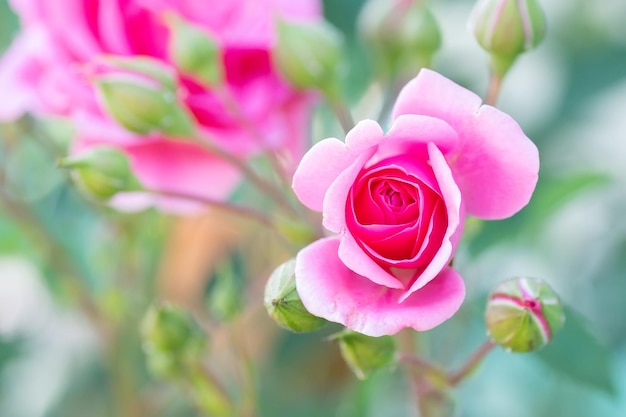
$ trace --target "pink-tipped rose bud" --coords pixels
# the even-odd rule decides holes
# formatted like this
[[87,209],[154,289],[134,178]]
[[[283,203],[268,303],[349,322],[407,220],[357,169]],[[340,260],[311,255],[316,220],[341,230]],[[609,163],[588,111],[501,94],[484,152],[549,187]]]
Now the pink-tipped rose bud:
[[219,43],[210,33],[198,26],[193,24],[174,14],[168,14],[167,20],[170,31],[170,36],[168,44],[168,54],[171,60],[181,72],[193,78],[206,86],[214,86],[222,84],[224,80],[224,65],[222,59],[222,52]]
[[430,9],[420,2],[409,0],[369,0],[362,9],[358,22],[360,34],[369,45],[376,57],[376,62],[382,75],[396,75],[399,70],[404,70],[409,73],[415,73],[421,66],[429,66],[433,56],[441,45],[441,33],[437,22]]
[[470,19],[470,26],[477,40],[482,47],[492,55],[492,66],[495,73],[501,76],[509,69],[518,55],[537,46],[545,38],[546,28],[546,20],[543,12],[537,0],[479,0],[474,7]]
[[294,332],[308,332],[316,330],[327,324],[326,320],[313,315],[304,307],[296,289],[295,278],[295,260],[292,259],[279,266],[271,275],[266,286],[264,298],[264,303],[269,314],[281,327]]
[[139,134],[161,133],[166,135],[182,137],[189,136],[193,131],[193,124],[189,114],[182,104],[177,96],[177,81],[174,72],[161,62],[147,57],[104,58],[94,69],[92,79],[96,86],[101,100],[108,114],[128,131]]
[[486,312],[486,319],[489,335],[494,342],[508,350],[516,352],[527,352],[539,349],[546,345],[563,325],[565,318],[558,295],[544,281],[528,278],[517,278],[501,282],[489,296]]
[[273,61],[283,76],[293,85],[300,88],[317,88],[326,92],[334,93],[338,82],[338,70],[341,60],[343,39],[339,31],[325,21],[309,22],[291,22],[279,19],[277,23],[278,31],[277,45],[273,54]]
[[58,166],[72,170],[72,175],[79,188],[98,201],[107,201],[119,192],[142,190],[142,187],[133,173],[127,155],[118,149],[108,146],[96,146],[88,150],[60,160]]

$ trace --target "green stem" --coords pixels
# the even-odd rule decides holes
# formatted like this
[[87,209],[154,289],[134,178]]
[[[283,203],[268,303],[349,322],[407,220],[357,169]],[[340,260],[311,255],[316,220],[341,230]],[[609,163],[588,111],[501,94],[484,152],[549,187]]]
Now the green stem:
[[221,210],[254,220],[274,230],[278,231],[278,229],[272,218],[264,213],[255,209],[243,206],[233,204],[224,201],[208,198],[210,197],[199,196],[180,192],[148,189],[143,189],[142,191],[160,196],[178,198],[193,201]]
[[299,214],[282,193],[280,189],[278,189],[271,183],[267,181],[256,173],[250,166],[236,156],[229,152],[222,149],[216,145],[209,138],[199,135],[195,138],[195,142],[209,152],[221,158],[236,168],[254,185],[262,192],[269,196],[286,212],[297,217]]
[[234,413],[235,408],[230,397],[225,389],[210,371],[203,365],[203,364],[199,364],[190,370],[186,381],[190,390],[197,407],[208,416],[215,417],[231,417],[237,414]]
[[470,356],[466,362],[458,371],[448,374],[447,379],[448,385],[452,387],[456,386],[466,378],[481,362],[484,358],[496,345],[491,340],[487,340]]
[[484,101],[484,103],[488,105],[495,106],[497,101],[498,96],[502,85],[503,77],[493,73],[491,73],[488,89]]
[[227,109],[240,125],[244,127],[253,138],[255,138],[259,145],[265,150],[264,155],[267,157],[283,186],[289,187],[290,183],[288,176],[283,166],[280,162],[275,152],[267,149],[267,142],[263,136],[262,132],[257,127],[253,121],[243,112],[238,102],[227,88],[222,88],[217,90],[217,94],[223,101]]
[[355,124],[352,116],[344,101],[337,95],[333,95],[327,94],[326,97],[328,102],[332,108],[342,128],[346,134],[354,128]]

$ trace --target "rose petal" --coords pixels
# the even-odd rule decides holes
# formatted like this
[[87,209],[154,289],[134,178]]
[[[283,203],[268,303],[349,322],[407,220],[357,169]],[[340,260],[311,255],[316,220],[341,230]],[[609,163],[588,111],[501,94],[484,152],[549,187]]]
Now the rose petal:
[[423,68],[418,76],[407,84],[400,94],[393,111],[393,117],[398,118],[406,114],[420,114],[432,116],[444,120],[458,133],[460,142],[457,150],[449,152],[442,148],[451,166],[463,195],[468,214],[487,219],[497,219],[509,217],[514,214],[527,204],[536,185],[539,166],[538,152],[535,146],[525,135],[517,123],[508,115],[490,106],[480,106],[481,100],[477,95],[433,71]]
[[461,197],[461,193],[453,178],[452,173],[444,157],[436,145],[430,143],[428,147],[431,164],[441,190],[441,194],[447,210],[448,224],[441,246],[428,265],[401,299],[404,300],[414,292],[420,289],[436,277],[450,260],[454,252],[455,246],[458,241],[452,239],[457,233],[457,229],[462,226],[463,221],[461,208],[462,202]]
[[339,247],[337,251],[337,255],[346,267],[358,274],[374,283],[390,288],[402,289],[406,286],[397,278],[385,270],[371,258],[347,230],[341,238]]
[[456,132],[446,121],[428,116],[413,114],[407,114],[403,115],[399,115],[393,122],[387,136],[394,139],[394,143],[400,140],[408,142],[412,144],[420,143],[424,145],[431,142],[436,144],[441,151],[445,154],[456,149],[459,143],[459,139]]
[[347,268],[337,257],[339,238],[333,237],[317,241],[300,251],[296,261],[296,283],[299,294],[306,308],[313,314],[334,322],[340,323],[353,330],[371,336],[390,335],[408,327],[421,331],[431,329],[451,317],[460,307],[465,293],[463,281],[457,272],[451,268],[446,268],[426,286],[399,303],[402,291],[386,288],[356,274]]
[[465,141],[453,166],[456,177],[463,194],[468,213],[484,219],[499,219],[511,216],[524,207],[529,201],[537,183],[539,167],[539,159],[538,150],[531,140],[527,138],[517,123],[508,115],[490,106],[482,106],[471,128],[464,136]]
[[377,123],[369,120],[365,120],[357,124],[346,136],[346,144],[334,138],[324,139],[313,146],[303,157],[294,175],[292,186],[296,194],[302,203],[313,210],[322,211],[324,198],[327,190],[340,173],[353,163],[360,156],[358,152],[365,148],[373,146],[383,138],[384,133]]
[[141,144],[127,146],[126,149],[131,159],[133,170],[141,182],[145,187],[161,191],[186,194],[203,198],[223,200],[232,192],[241,177],[239,171],[230,164],[205,151],[198,146],[190,143],[161,140],[157,140]]
[[480,97],[443,76],[431,70],[425,68],[401,90],[392,112],[392,118],[396,120],[399,116],[407,114],[432,116],[448,123],[456,131],[461,134],[467,126],[471,124],[471,119],[481,104]]
[[40,60],[37,55],[38,49],[46,43],[40,32],[31,30],[20,34],[2,57],[0,61],[0,89],[3,97],[0,101],[0,119],[5,121],[17,119],[24,113],[35,108],[37,103],[37,97],[35,89],[36,81],[39,76]]

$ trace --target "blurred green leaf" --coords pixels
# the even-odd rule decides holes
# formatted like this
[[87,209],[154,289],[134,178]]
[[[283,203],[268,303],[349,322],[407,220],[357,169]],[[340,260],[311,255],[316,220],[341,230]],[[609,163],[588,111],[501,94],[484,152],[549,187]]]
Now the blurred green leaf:
[[489,221],[485,222],[477,220],[473,221],[471,232],[475,238],[470,240],[470,249],[473,254],[477,254],[495,244],[499,244],[508,239],[525,239],[529,240],[540,234],[546,223],[552,221],[552,216],[563,206],[574,197],[590,189],[598,188],[608,184],[610,180],[608,175],[596,172],[584,172],[576,174],[570,174],[560,177],[541,177],[534,194],[528,206],[512,217],[501,221]]
[[5,337],[0,335],[0,374],[2,374],[5,366],[15,359],[20,356],[23,347],[24,341],[20,339],[10,338]]
[[545,348],[536,353],[536,357],[553,369],[568,378],[593,388],[601,390],[611,395],[616,395],[616,390],[611,375],[612,359],[609,351],[587,327],[586,320],[579,314],[570,308],[566,308],[566,321],[564,327],[555,337],[553,341]]

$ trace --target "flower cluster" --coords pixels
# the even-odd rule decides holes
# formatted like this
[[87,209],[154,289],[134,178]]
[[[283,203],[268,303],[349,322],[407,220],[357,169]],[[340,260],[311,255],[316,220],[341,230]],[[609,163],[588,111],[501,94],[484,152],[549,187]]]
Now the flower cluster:
[[[296,90],[281,78],[272,62],[271,55],[276,39],[276,18],[298,21],[319,20],[320,6],[318,0],[301,0],[294,2],[279,0],[212,1],[200,2],[189,0],[63,0],[59,2],[40,0],[15,0],[10,2],[22,20],[23,29],[0,63],[0,91],[12,100],[0,101],[0,119],[11,120],[28,111],[46,115],[70,116],[76,129],[74,153],[99,144],[111,145],[123,150],[130,158],[133,171],[147,188],[224,200],[241,178],[238,170],[207,150],[164,131],[145,132],[125,130],[114,120],[96,86],[104,80],[119,80],[144,87],[154,81],[136,68],[118,66],[109,58],[132,57],[150,58],[172,74],[172,100],[178,100],[195,127],[223,149],[241,158],[246,158],[269,149],[280,152],[294,164],[305,150],[306,128],[312,95]],[[186,43],[177,42],[181,25],[198,36],[204,35],[216,48],[215,70],[223,74],[221,85],[210,85],[184,62],[179,62],[185,54]],[[134,193],[120,196],[113,203],[122,208],[135,209],[154,204],[171,211],[183,212],[198,207],[181,201]],[[125,106],[144,104],[153,99],[149,98],[130,105],[126,94]]]

